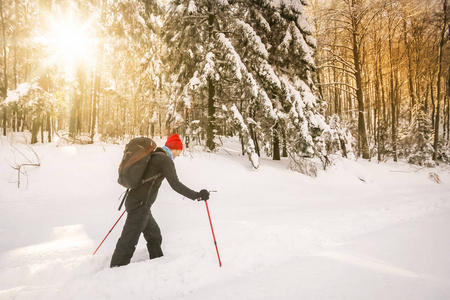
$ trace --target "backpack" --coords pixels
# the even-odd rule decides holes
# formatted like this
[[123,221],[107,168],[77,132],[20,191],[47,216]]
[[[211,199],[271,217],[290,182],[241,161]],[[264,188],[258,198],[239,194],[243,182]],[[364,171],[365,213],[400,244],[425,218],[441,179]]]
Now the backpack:
[[125,147],[124,154],[118,170],[119,175],[118,180],[119,184],[128,189],[133,189],[138,187],[148,180],[144,181],[143,177],[147,169],[148,164],[151,158],[151,154],[155,149],[157,145],[152,139],[144,137],[133,138]]

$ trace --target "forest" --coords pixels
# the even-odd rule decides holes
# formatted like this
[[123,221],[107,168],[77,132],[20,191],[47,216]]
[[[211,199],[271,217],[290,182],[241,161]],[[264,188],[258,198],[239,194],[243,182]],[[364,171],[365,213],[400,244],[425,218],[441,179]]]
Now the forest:
[[200,144],[209,152],[219,147],[221,136],[239,136],[243,152],[256,169],[263,154],[276,160],[289,156],[292,169],[314,176],[316,169],[315,158],[325,169],[332,154],[380,161],[404,159],[410,163],[428,167],[450,162],[450,10],[448,0],[256,0],[182,0],[170,1],[135,0],[0,0],[0,88],[1,134],[5,136],[18,132],[29,132],[31,144],[65,140],[69,143],[121,142],[135,136],[161,137],[179,132],[187,147]]

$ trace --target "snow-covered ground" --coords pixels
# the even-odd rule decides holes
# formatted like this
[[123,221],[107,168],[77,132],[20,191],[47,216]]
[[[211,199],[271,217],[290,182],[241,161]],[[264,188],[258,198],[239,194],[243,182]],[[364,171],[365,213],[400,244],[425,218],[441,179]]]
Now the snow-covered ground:
[[428,299],[450,299],[450,167],[446,166],[430,169],[400,163],[382,163],[336,159],[334,166],[312,178],[289,170],[287,161],[276,162],[261,158],[259,170],[254,170],[246,157],[239,155],[239,145],[231,140],[215,154],[197,151],[186,153],[175,161],[181,181],[191,188],[217,190],[208,203],[223,266],[219,267],[205,205],[185,199],[164,183],[152,211],[162,230],[164,257],[149,261],[143,237],[129,266],[109,269],[109,261],[124,222],[123,217],[96,255],[91,255],[121,214],[117,209],[123,188],[116,184],[118,168],[124,145],[66,145],[46,144],[32,147],[41,160],[41,167],[26,167],[27,175],[22,175],[20,188],[17,187],[17,171],[10,166],[27,162],[24,156],[35,162],[36,158],[31,150],[20,141],[11,146],[8,139],[1,137],[0,146],[0,299],[232,299]]

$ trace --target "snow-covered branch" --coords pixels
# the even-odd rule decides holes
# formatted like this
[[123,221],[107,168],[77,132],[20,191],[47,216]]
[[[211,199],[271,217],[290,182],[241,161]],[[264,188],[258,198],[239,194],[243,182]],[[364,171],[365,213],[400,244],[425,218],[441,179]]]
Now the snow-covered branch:
[[256,152],[254,142],[250,135],[250,133],[248,127],[245,123],[243,118],[237,107],[234,104],[231,108],[235,122],[240,127],[243,141],[245,150],[253,167],[256,169],[259,167],[259,157]]

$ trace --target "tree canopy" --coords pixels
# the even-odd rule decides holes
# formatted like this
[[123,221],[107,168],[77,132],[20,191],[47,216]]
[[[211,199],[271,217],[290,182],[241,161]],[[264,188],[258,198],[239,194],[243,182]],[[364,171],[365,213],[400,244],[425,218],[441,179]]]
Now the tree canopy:
[[[92,141],[96,139],[113,142],[123,138],[141,135],[162,137],[175,132],[182,135],[187,145],[203,144],[209,152],[218,148],[219,136],[240,136],[243,152],[257,169],[260,156],[265,155],[277,160],[288,156],[296,169],[309,174],[316,173],[309,158],[318,158],[326,167],[332,153],[366,158],[392,156],[410,157],[412,162],[424,163],[420,153],[431,147],[437,155],[434,160],[444,160],[449,138],[449,89],[450,81],[448,55],[448,1],[434,1],[424,6],[413,0],[335,0],[331,1],[269,0],[180,0],[163,2],[143,0],[119,1],[95,0],[0,0],[2,37],[0,91],[1,126],[4,136],[9,131],[31,131],[32,143],[48,141],[55,135],[72,140]],[[445,128],[434,142],[432,125]]]

